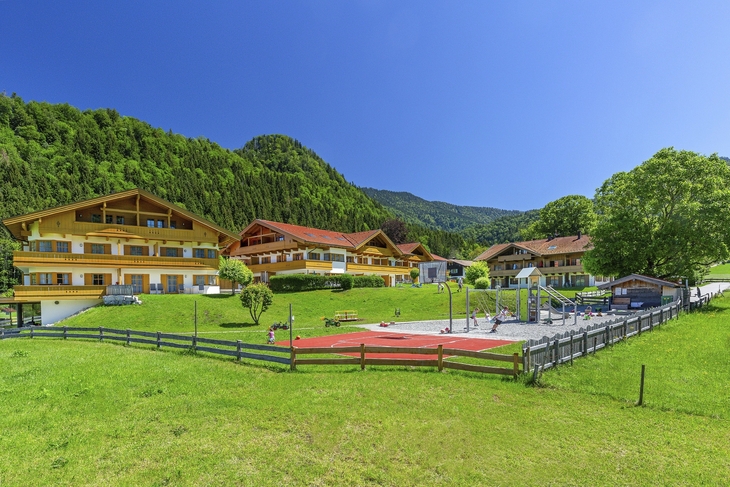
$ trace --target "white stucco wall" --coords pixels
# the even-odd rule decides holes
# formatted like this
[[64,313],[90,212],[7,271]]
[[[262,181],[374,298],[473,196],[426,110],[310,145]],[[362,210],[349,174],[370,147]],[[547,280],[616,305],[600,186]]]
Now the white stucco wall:
[[41,301],[41,320],[43,325],[53,324],[78,312],[100,304],[103,301],[100,299],[93,299],[89,300],[56,300]]

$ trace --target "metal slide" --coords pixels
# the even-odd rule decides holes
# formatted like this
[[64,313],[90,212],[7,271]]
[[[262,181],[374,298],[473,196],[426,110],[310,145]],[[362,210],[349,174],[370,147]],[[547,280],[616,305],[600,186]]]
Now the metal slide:
[[[565,320],[566,316],[569,312],[566,313],[566,306],[569,311],[572,306],[575,310],[576,303],[560,293],[550,286],[539,286],[539,290],[545,291],[548,295],[550,297],[559,301],[563,308],[562,312],[556,309],[550,305],[548,305],[549,311],[553,311],[563,316],[563,324],[565,324]],[[574,324],[577,324],[577,311],[574,315]],[[542,305],[539,306],[542,308]]]

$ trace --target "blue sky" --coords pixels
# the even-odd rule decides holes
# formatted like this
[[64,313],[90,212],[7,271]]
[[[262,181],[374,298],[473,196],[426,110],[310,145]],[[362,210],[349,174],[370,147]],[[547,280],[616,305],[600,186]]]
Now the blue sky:
[[498,1],[457,2],[405,1],[317,1],[214,2],[176,1],[85,2],[0,0],[0,89],[32,101],[65,102],[83,109],[106,107],[190,137],[204,136],[227,148],[237,148],[256,135],[282,133],[300,140],[357,185],[413,193],[424,198],[458,204],[527,210],[569,194],[593,195],[597,187],[615,172],[630,170],[665,146],[730,156],[730,2],[690,2]]

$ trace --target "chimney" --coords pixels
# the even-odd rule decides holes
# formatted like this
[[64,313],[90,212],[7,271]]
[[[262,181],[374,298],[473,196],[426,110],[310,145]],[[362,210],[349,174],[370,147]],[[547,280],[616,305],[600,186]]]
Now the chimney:
[[578,240],[580,240],[582,235],[581,231],[578,231],[578,236],[577,234]]

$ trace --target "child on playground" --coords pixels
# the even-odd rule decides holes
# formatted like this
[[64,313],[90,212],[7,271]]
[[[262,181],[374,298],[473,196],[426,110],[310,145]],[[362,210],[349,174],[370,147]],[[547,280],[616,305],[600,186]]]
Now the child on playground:
[[496,333],[498,327],[506,318],[509,312],[508,306],[504,306],[500,313],[496,315],[494,319],[495,321],[494,325],[490,331],[490,333]]
[[275,342],[275,334],[274,329],[270,327],[269,329],[268,336],[268,343],[270,344],[274,344]]
[[475,308],[472,313],[471,317],[473,321],[473,325],[474,327],[478,327],[477,313],[479,312],[479,308]]

